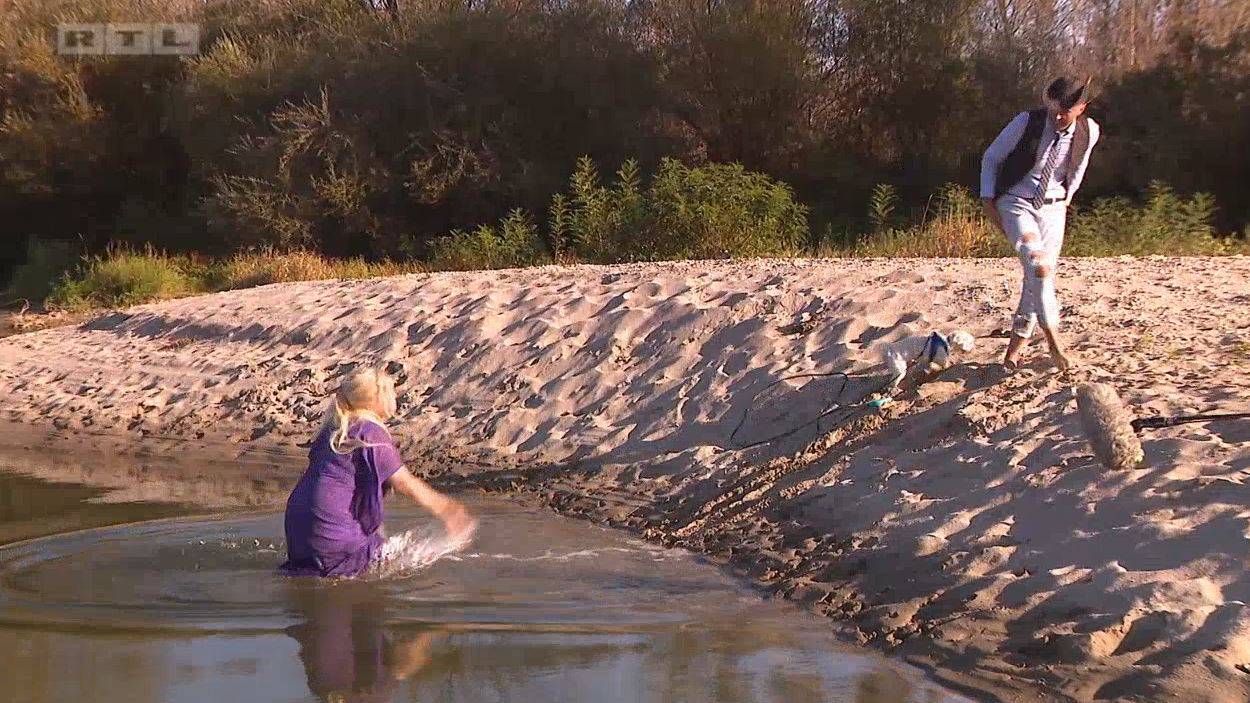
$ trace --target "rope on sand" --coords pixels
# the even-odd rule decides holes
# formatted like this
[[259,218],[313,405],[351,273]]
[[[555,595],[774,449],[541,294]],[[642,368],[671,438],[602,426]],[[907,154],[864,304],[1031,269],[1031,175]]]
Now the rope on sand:
[[1210,413],[1187,416],[1174,416],[1139,418],[1132,420],[1131,425],[1134,430],[1166,428],[1184,424],[1201,422],[1250,419],[1250,413]]
[[844,372],[832,372],[818,373],[814,372],[785,376],[769,384],[755,393],[751,399],[752,403],[765,392],[787,381],[808,378],[840,378],[841,382],[837,391],[833,396],[834,400],[824,406],[819,414],[813,419],[790,429],[769,437],[744,444],[737,444],[737,436],[745,424],[751,412],[751,403],[744,411],[729,437],[729,441],[735,450],[743,450],[765,445],[794,435],[803,430],[815,426],[819,429],[820,421],[840,411],[846,411],[833,426],[837,427],[849,420],[860,409],[865,406],[865,402],[868,398],[885,390],[891,385],[889,381],[876,388],[870,390],[852,403],[844,405],[841,401],[852,376]]

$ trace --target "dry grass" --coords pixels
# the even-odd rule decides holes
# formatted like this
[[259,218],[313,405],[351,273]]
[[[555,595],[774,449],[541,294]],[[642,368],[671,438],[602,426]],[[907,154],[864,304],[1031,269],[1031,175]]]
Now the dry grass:
[[216,290],[226,290],[252,287],[277,283],[316,280],[339,279],[358,279],[390,276],[421,272],[428,270],[418,263],[368,262],[358,259],[334,260],[312,252],[303,251],[287,252],[264,251],[260,252],[238,254],[216,265],[209,273],[211,287]]
[[978,220],[960,220],[941,218],[911,230],[893,229],[867,238],[837,253],[844,256],[864,257],[913,258],[945,258],[968,257],[977,258],[1007,256],[1012,254],[1003,236],[985,222]]
[[904,228],[884,226],[894,208],[891,192],[880,189],[874,193],[871,209],[878,231],[851,244],[830,248],[823,253],[835,256],[909,258],[936,258],[1009,256],[1013,253],[1000,233],[983,216],[979,202],[968,189],[949,183],[933,196],[925,213],[918,225]]
[[[278,283],[314,280],[375,278],[426,271],[420,263],[369,262],[359,259],[335,260],[309,251],[286,252],[266,251],[238,254],[221,261],[205,261],[186,256],[174,256],[151,250],[140,252],[124,249],[114,249],[101,256],[85,258],[75,267],[49,281],[50,292],[42,302],[46,310],[82,312],[104,308],[121,307],[193,295]],[[18,314],[11,322],[24,325],[24,314]]]

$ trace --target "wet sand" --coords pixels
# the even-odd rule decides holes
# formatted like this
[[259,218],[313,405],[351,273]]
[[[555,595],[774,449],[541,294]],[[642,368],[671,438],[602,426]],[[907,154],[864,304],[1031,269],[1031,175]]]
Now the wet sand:
[[[777,261],[557,268],[280,285],[135,308],[65,328],[0,340],[0,395],[7,420],[41,431],[101,433],[117,443],[246,454],[257,459],[259,485],[229,500],[257,501],[289,484],[263,465],[267,451],[298,456],[337,377],[356,363],[387,365],[400,378],[401,416],[396,428],[415,469],[446,486],[528,495],[562,511],[634,531],[652,541],[698,550],[830,618],[843,636],[911,659],[950,681],[1011,700],[1247,700],[1250,696],[1250,580],[1246,574],[1250,525],[1250,426],[1243,422],[1201,424],[1146,432],[1144,468],[1111,474],[1094,460],[1081,434],[1071,390],[1079,380],[1109,380],[1140,415],[1250,410],[1249,258],[1065,260],[1060,279],[1066,329],[1082,368],[1060,377],[1035,350],[1022,371],[1009,377],[993,365],[1004,342],[985,336],[1008,321],[1020,275],[1012,261]],[[758,403],[755,394],[789,372],[847,370],[870,385],[876,345],[935,328],[965,327],[981,337],[978,349],[947,373],[879,413],[861,413],[746,451],[727,439],[748,408],[759,413],[749,429],[763,438],[809,420],[839,391],[824,378]],[[141,496],[149,474],[113,479],[119,488]],[[214,495],[213,476],[199,476],[182,490]]]

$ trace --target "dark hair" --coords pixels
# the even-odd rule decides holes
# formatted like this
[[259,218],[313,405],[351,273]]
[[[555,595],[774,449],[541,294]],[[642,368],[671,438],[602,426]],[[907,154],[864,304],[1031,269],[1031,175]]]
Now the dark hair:
[[1089,80],[1082,81],[1066,76],[1062,76],[1051,82],[1044,93],[1046,97],[1056,102],[1065,110],[1089,99]]

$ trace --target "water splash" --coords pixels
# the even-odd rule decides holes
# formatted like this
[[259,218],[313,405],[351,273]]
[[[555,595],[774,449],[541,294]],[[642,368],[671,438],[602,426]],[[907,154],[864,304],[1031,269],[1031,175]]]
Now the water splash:
[[407,575],[428,567],[442,558],[464,549],[471,543],[475,532],[475,527],[455,536],[448,535],[440,529],[431,527],[408,530],[390,537],[382,545],[378,553],[378,557],[366,576],[376,578],[390,578]]
[[552,550],[546,550],[541,554],[530,556],[519,556],[507,553],[483,553],[477,552],[462,554],[461,559],[490,559],[502,561],[527,562],[553,561],[566,562],[581,559],[597,559],[611,553],[634,555],[654,561],[663,561],[667,559],[690,558],[677,551],[661,548],[654,548],[648,545],[625,547],[609,547],[577,550],[566,552],[556,552]]

